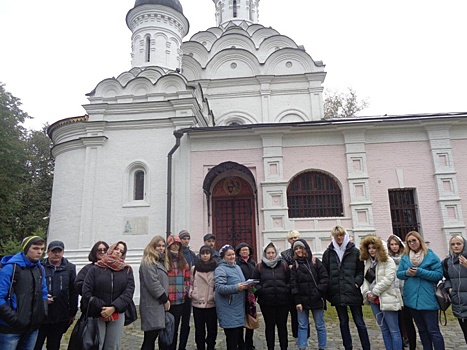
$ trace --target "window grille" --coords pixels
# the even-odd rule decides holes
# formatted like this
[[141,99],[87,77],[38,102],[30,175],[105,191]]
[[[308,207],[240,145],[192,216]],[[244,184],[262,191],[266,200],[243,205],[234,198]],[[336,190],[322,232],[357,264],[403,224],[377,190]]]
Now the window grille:
[[419,231],[419,226],[417,214],[417,206],[415,200],[415,189],[388,189],[391,215],[393,234],[404,240],[407,233],[411,231]]
[[289,211],[289,218],[314,217],[334,217],[343,216],[343,208],[341,190],[337,182],[327,174],[316,171],[310,171],[301,174],[294,178],[287,188],[287,199]]

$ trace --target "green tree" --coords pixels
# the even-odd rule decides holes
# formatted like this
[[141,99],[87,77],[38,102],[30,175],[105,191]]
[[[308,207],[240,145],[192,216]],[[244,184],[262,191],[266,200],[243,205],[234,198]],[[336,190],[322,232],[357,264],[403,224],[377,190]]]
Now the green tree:
[[324,108],[324,119],[339,118],[348,118],[355,117],[357,113],[358,113],[368,107],[370,105],[366,99],[359,99],[355,90],[349,87],[345,93],[334,90],[329,90],[325,91]]
[[[40,131],[27,131],[23,126],[24,121],[31,117],[20,109],[21,104],[20,100],[4,89],[4,84],[0,83],[0,246],[9,251],[17,248],[23,238],[36,232],[47,233],[52,186],[54,162],[50,152],[51,142],[46,133],[47,125]],[[2,248],[0,253],[6,253]]]
[[3,83],[0,83],[0,238],[3,240],[9,236],[13,235],[12,228],[15,224],[16,218],[16,214],[21,205],[17,195],[27,175],[27,171],[24,165],[27,159],[26,144],[27,133],[22,124],[25,120],[29,118],[28,114],[24,112],[20,109],[21,104],[20,100],[5,90]]

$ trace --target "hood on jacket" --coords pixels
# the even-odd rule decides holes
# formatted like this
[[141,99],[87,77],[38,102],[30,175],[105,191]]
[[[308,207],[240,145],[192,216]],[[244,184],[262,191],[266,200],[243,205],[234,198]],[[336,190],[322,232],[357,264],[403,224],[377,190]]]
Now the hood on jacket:
[[453,239],[456,238],[462,239],[464,244],[463,249],[464,250],[460,253],[465,257],[467,257],[467,247],[465,238],[460,235],[456,235],[452,237],[451,238],[449,241],[449,257],[454,257],[456,256],[453,252],[450,244]]
[[279,247],[275,244],[273,242],[269,241],[263,246],[262,255],[263,258],[266,258],[266,256],[265,252],[268,247],[272,246],[276,251],[276,256],[281,256],[281,252]]
[[388,254],[381,239],[374,235],[368,235],[361,240],[360,247],[360,260],[365,261],[370,258],[368,250],[368,246],[371,244],[375,246],[376,250],[376,257],[379,262],[388,262]]
[[250,252],[249,256],[252,257],[254,252],[252,246],[246,243],[242,242],[243,243],[240,243],[236,246],[235,251],[236,256],[239,257],[240,255],[240,250],[245,247],[248,247],[250,251]]
[[41,265],[40,261],[38,261],[34,263],[29,260],[25,255],[23,252],[16,253],[18,254],[6,256],[2,258],[1,263],[2,266],[10,264],[17,264],[22,267],[29,267],[33,266],[40,267]]
[[[295,248],[299,245],[303,244],[303,246],[304,246],[308,256],[307,259],[307,260],[311,261],[312,259],[312,254],[311,249],[307,242],[303,239],[302,240],[301,238],[294,241],[292,247],[293,256],[295,259],[295,253],[294,255]],[[301,243],[296,243],[299,242]]]
[[389,255],[393,256],[395,253],[392,252],[389,245],[392,240],[396,240],[399,244],[400,248],[398,254],[402,255],[405,247],[405,245],[401,238],[396,235],[392,234],[394,235],[390,235],[387,240],[387,249],[389,253]]

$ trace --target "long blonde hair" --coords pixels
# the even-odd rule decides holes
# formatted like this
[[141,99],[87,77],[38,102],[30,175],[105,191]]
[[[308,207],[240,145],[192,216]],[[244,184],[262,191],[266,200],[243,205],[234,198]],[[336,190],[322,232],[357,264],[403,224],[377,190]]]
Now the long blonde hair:
[[143,253],[142,262],[143,263],[147,265],[153,264],[157,263],[160,259],[159,253],[157,252],[156,248],[159,243],[159,242],[163,241],[165,244],[165,239],[161,236],[154,236],[151,240],[150,242],[145,248]]
[[405,243],[404,254],[409,255],[410,251],[411,250],[407,241],[410,236],[412,236],[419,240],[421,249],[425,255],[427,254],[428,250],[428,248],[422,237],[419,232],[415,231],[411,231],[406,235],[405,239]]

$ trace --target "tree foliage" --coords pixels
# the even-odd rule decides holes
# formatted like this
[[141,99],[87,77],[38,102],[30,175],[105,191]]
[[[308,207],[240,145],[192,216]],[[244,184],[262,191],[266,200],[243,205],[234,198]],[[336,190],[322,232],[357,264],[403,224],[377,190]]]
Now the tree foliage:
[[345,93],[334,90],[330,90],[325,92],[324,106],[324,119],[339,118],[348,118],[355,117],[357,113],[358,113],[368,107],[370,105],[366,99],[359,99],[355,90],[349,87]]
[[47,125],[40,131],[27,131],[22,124],[30,117],[27,113],[21,110],[21,101],[5,90],[4,84],[0,83],[0,246],[14,248],[23,238],[36,232],[47,232],[48,222],[47,217],[49,215],[54,163],[50,153],[51,141],[46,134]]

